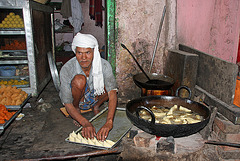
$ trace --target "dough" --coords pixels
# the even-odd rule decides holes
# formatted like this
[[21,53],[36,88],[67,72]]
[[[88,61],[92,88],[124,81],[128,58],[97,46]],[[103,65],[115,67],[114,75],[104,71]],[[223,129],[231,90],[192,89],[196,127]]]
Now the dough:
[[97,146],[110,148],[111,147],[116,143],[110,140],[108,140],[102,141],[104,142],[98,140],[94,137],[93,139],[89,139],[83,138],[81,134],[79,133],[76,134],[73,130],[73,132],[69,134],[69,141],[79,143],[92,145]]
[[104,146],[102,141],[99,141],[97,140],[95,145],[98,146],[104,147],[102,146]]
[[81,143],[86,144],[88,144],[88,142],[86,138],[83,138]]
[[187,112],[191,112],[191,110],[186,108],[182,106],[180,106],[179,110],[182,111]]
[[69,137],[69,141],[74,142],[75,142],[75,138],[74,137],[73,138],[71,134]]
[[78,139],[82,140],[83,138],[79,132],[77,135],[77,136]]
[[83,141],[77,137],[75,138],[75,142],[80,143]]
[[69,138],[70,141],[75,142],[75,140],[76,136],[77,136],[75,132],[73,131],[74,132],[70,133]]
[[165,122],[168,124],[171,124],[171,121],[166,117],[164,117],[163,120]]
[[186,119],[189,125],[190,124],[201,122],[200,121],[189,117],[187,118]]
[[111,146],[108,142],[104,141],[103,144],[104,147],[111,147]]
[[166,113],[154,113],[155,117],[161,117],[166,116]]
[[[191,124],[199,122],[201,122],[202,119],[203,121],[203,117],[197,113],[185,107],[176,105],[173,105],[170,109],[167,107],[162,107],[158,108],[155,106],[154,105],[151,109],[155,116],[155,123],[168,124]],[[141,110],[139,113],[141,118],[145,119],[146,120],[151,121],[151,117],[149,113],[148,114],[145,110]],[[163,109],[160,109],[161,108]]]
[[105,142],[106,142],[112,146],[116,143],[110,140],[106,140]]
[[178,106],[177,108],[177,105],[174,105],[169,111],[167,114],[168,115],[172,115],[173,113],[173,111],[177,110]]
[[87,139],[88,143],[88,144],[93,145],[95,145],[95,142],[94,144],[93,139]]

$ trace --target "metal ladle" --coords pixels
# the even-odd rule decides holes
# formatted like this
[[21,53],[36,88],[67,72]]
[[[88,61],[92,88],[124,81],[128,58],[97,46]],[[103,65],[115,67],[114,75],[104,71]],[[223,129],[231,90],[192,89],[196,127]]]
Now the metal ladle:
[[164,84],[168,85],[170,83],[162,80],[152,79],[149,78],[149,77],[140,65],[136,59],[133,55],[124,44],[121,44],[122,47],[127,50],[134,60],[140,69],[144,74],[147,78],[149,80],[145,83],[150,84],[160,84],[164,85]]

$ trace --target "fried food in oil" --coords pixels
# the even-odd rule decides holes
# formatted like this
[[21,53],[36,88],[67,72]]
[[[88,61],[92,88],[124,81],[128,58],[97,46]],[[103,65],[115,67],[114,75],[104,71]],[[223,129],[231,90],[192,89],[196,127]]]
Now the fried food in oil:
[[[174,106],[169,109],[170,108],[165,108],[163,107],[159,108],[155,106],[152,107],[151,110],[155,116],[155,123],[168,124],[189,124],[201,122],[202,118],[200,115],[187,108],[182,106],[178,107],[179,106],[175,105]],[[140,117],[146,120],[151,121],[151,117],[149,113],[144,110],[141,110],[139,114],[140,114]]]

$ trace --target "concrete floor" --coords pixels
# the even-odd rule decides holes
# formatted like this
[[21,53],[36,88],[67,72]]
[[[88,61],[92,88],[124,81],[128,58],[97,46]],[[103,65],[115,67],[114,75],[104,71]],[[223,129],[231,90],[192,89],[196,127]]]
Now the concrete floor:
[[[59,98],[58,93],[55,88],[51,80],[38,98],[30,98],[31,107],[23,108],[21,112],[25,115],[20,121],[14,120],[3,132],[0,137],[0,160],[21,160],[25,159],[38,160],[103,160],[118,160],[120,151],[121,153],[121,148],[115,148],[111,150],[101,150],[92,148],[84,147],[79,145],[66,142],[65,140],[71,132],[76,130],[80,128],[73,124],[73,120],[64,116],[60,111],[60,108],[63,107]],[[93,111],[87,114],[89,115],[84,114],[88,119],[93,117]]]
[[[96,159],[105,160],[144,160],[147,158],[143,157],[140,159],[139,156],[140,154],[145,153],[147,154],[149,149],[138,148],[134,146],[133,142],[134,141],[126,137],[124,137],[121,146],[122,149],[123,147],[123,152],[120,154],[114,154],[106,156],[101,156],[100,158],[96,157],[95,158]],[[53,85],[52,81],[51,81],[40,96],[39,99],[41,98],[43,99],[45,103],[49,103],[53,106],[57,107],[61,107],[60,99]],[[201,158],[199,158],[199,160],[210,161],[219,161],[221,160],[219,156],[217,154],[214,145],[208,145],[206,144],[202,150],[201,155],[200,153]],[[153,153],[153,155],[147,156],[148,160],[158,160],[157,158],[161,155],[157,154],[155,157]],[[171,159],[178,160],[184,160],[187,158],[182,158],[177,156],[171,155],[174,158],[164,159],[167,160],[173,160]],[[118,106],[125,107],[125,104],[121,104]],[[89,117],[89,118],[93,117],[92,113]],[[80,158],[78,159],[82,159],[84,158]],[[131,142],[133,143],[128,143]]]
[[[78,145],[67,143],[65,140],[69,133],[78,129],[73,123],[72,118],[66,118],[59,110],[62,106],[60,99],[52,81],[50,81],[39,97],[30,100],[32,107],[23,109],[25,116],[22,120],[18,121],[15,120],[3,133],[0,138],[0,151],[1,153],[0,160],[19,160],[23,159],[44,160],[57,160],[61,159],[70,160],[144,160],[148,157],[148,160],[157,160],[161,154],[154,155],[152,152],[150,156],[147,148],[136,148],[133,143],[134,142],[125,136],[118,147],[110,151],[101,151],[90,148],[82,147]],[[213,145],[206,145],[202,152],[200,160],[214,161],[218,161],[220,160],[216,153]],[[187,160],[184,158],[176,158],[173,160]],[[89,113],[89,118],[93,117],[93,113]],[[171,160],[171,158],[165,158],[165,160]],[[124,107],[123,103],[120,107]],[[61,156],[69,156],[66,158]],[[50,158],[54,156],[57,158]]]

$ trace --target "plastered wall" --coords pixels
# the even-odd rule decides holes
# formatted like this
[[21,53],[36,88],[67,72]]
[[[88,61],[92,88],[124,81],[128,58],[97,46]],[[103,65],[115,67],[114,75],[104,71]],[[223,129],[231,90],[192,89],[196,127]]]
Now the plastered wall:
[[199,50],[222,59],[236,64],[238,45],[239,40],[239,36],[240,10],[240,0],[200,0],[181,0],[177,2],[177,38],[178,42],[195,48]]
[[151,72],[159,73],[163,73],[164,60],[167,54],[166,49],[175,47],[175,17],[171,17],[174,15],[176,10],[175,1],[168,1],[168,4],[165,4],[165,1],[153,0],[133,0],[129,1],[116,1],[116,18],[118,22],[118,30],[116,30],[118,36],[117,40],[116,49],[116,72],[117,80],[119,88],[119,101],[127,101],[133,98],[140,96],[141,89],[134,84],[132,77],[136,74],[141,72],[141,71],[133,59],[127,51],[120,46],[121,43],[125,44],[126,47],[131,51],[138,61],[139,63],[146,72],[149,72],[151,62],[156,40],[163,9],[164,5],[168,5],[165,18],[160,36],[158,47],[155,56],[152,70]]

